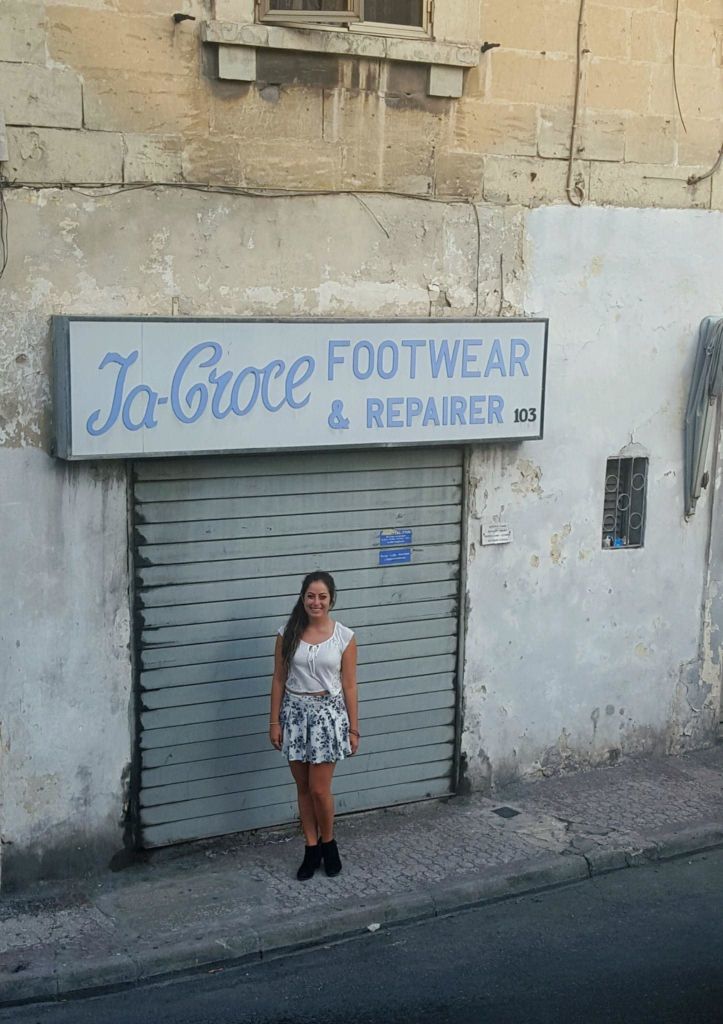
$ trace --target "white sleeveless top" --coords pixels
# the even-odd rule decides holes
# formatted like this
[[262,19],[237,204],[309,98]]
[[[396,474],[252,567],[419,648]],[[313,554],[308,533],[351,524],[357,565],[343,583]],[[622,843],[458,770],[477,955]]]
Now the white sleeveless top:
[[[353,630],[336,621],[331,637],[319,644],[311,645],[301,639],[293,657],[286,683],[286,688],[294,693],[305,694],[325,691],[332,695],[340,693],[342,689],[341,678],[341,657],[354,636]],[[278,629],[278,634],[283,636],[285,626]]]

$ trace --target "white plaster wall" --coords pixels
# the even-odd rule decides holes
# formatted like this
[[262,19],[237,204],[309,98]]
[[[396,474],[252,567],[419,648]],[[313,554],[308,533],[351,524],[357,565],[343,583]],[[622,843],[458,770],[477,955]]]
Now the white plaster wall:
[[[698,324],[705,315],[720,313],[723,215],[697,212],[553,207],[532,211],[528,217],[523,313],[550,317],[545,440],[500,449],[478,448],[472,461],[464,750],[473,784],[499,784],[513,777],[567,770],[617,759],[620,753],[667,751],[712,741],[721,683],[701,683],[699,643],[711,494],[704,495],[692,522],[683,519],[683,423]],[[650,457],[645,546],[638,550],[604,550],[600,547],[605,461],[633,442]],[[512,526],[515,541],[507,546],[480,547],[480,522],[496,519]]]
[[[723,244],[722,215],[675,212],[477,207],[378,196],[250,198],[153,188],[104,198],[65,191],[9,192],[11,255],[0,293],[0,552],[4,597],[0,605],[2,770],[0,816],[6,861],[42,874],[91,861],[100,866],[122,848],[124,803],[132,741],[132,677],[129,640],[125,470],[118,465],[64,467],[49,457],[49,318],[52,313],[84,315],[470,316],[526,313],[551,317],[546,439],[519,447],[480,449],[473,455],[463,749],[472,783],[590,763],[617,751],[668,749],[708,739],[712,693],[699,690],[697,664],[708,506],[705,496],[693,523],[682,524],[681,427],[697,321],[715,309]],[[651,483],[646,548],[638,553],[599,550],[604,460],[632,439],[651,452]],[[479,548],[479,524],[496,516],[514,527],[515,542],[507,547]]]
[[3,652],[0,685],[0,713],[4,743],[2,785],[2,837],[9,878],[16,881],[38,874],[56,874],[105,862],[123,846],[122,829],[124,784],[130,759],[129,700],[129,622],[125,466],[70,465],[57,462],[36,448],[0,449],[0,536],[2,540],[2,604],[0,610],[0,647]]

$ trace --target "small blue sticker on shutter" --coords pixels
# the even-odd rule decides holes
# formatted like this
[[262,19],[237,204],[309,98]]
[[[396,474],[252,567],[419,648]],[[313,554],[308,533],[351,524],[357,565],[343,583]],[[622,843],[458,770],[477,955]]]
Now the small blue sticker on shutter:
[[398,528],[396,529],[385,529],[380,531],[379,538],[380,546],[385,547],[408,545],[412,544],[413,540],[413,530],[410,528]]
[[412,556],[412,552],[411,548],[399,548],[401,549],[379,550],[379,566],[407,564],[411,562]]

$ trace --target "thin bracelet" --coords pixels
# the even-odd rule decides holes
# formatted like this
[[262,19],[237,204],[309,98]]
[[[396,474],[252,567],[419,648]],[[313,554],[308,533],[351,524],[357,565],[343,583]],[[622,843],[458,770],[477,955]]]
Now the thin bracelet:
[[357,730],[349,729],[349,733],[356,736],[357,738],[361,738],[360,734]]
[[278,726],[280,726],[280,722],[270,722],[269,727]]

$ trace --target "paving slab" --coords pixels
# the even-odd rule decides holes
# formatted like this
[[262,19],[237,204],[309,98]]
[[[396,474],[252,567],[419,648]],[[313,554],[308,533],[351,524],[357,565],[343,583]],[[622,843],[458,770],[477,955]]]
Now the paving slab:
[[337,835],[344,860],[343,874],[330,880],[320,871],[311,881],[299,884],[294,876],[304,847],[296,827],[266,830],[157,851],[120,872],[85,880],[41,885],[0,899],[0,1005],[60,998],[70,994],[137,983],[183,971],[211,969],[400,923],[450,913],[461,908],[579,882],[601,873],[633,868],[723,845],[723,744],[678,758],[626,760],[611,768],[514,785],[494,798],[468,795],[339,818]]

